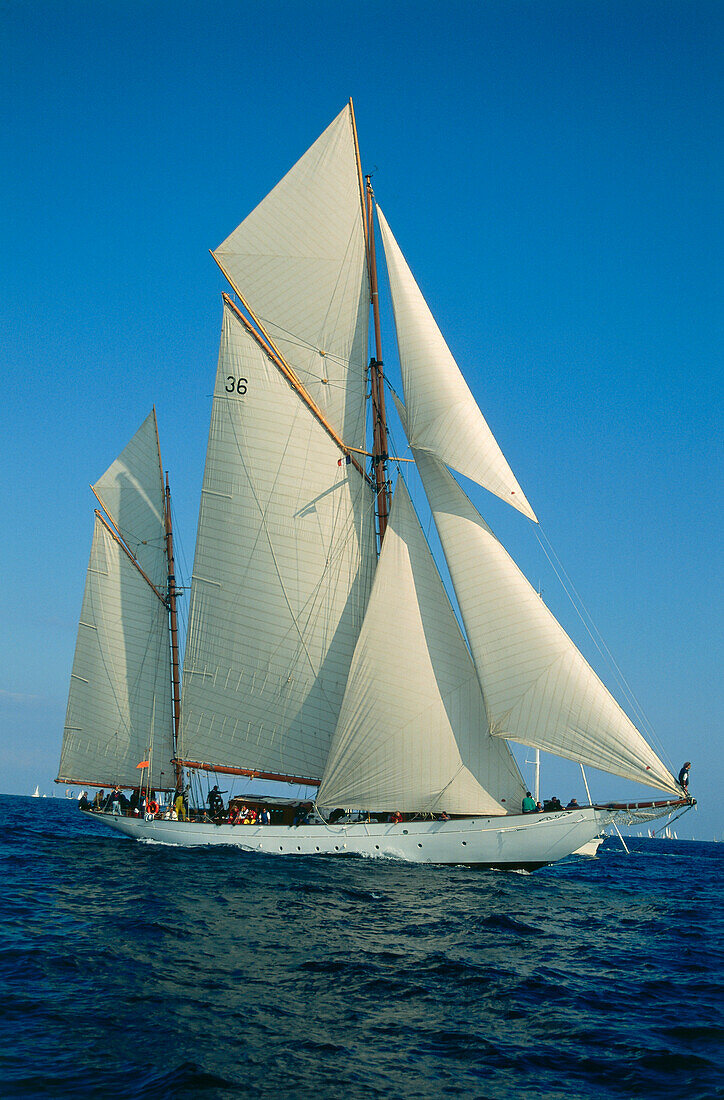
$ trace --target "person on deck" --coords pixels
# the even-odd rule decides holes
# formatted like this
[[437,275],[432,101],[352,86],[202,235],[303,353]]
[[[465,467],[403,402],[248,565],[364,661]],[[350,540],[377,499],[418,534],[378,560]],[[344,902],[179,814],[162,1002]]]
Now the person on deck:
[[566,809],[570,810],[579,808],[579,804],[574,796],[569,802],[566,807]]
[[557,796],[553,796],[550,800],[547,800],[544,804],[544,809],[547,811],[558,811],[564,809],[560,801]]
[[177,790],[174,805],[178,821],[179,820],[186,820],[187,816],[183,793],[181,790]]
[[210,816],[214,818],[220,815],[223,811],[223,803],[222,792],[219,791],[218,785],[214,785],[214,786],[207,796]]
[[689,771],[691,767],[691,761],[685,762],[678,775],[678,782],[687,797],[688,795]]
[[522,801],[522,813],[524,814],[536,812],[536,803],[532,796],[530,791],[526,791],[526,795]]
[[265,826],[271,824],[271,817],[269,809],[266,807],[264,807],[261,812],[260,819],[260,824]]
[[105,793],[103,789],[100,789],[96,794],[93,801],[93,808],[98,811],[102,810],[105,799]]
[[122,812],[121,801],[121,793],[119,785],[117,783],[114,787],[111,798],[112,800],[112,813],[116,816],[120,816]]

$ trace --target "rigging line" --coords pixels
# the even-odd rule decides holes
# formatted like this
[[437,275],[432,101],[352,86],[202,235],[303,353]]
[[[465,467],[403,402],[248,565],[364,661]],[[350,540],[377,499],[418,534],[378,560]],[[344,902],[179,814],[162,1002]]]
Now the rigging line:
[[693,803],[688,805],[683,809],[673,818],[667,821],[665,825],[658,830],[652,830],[653,836],[655,836],[663,832],[669,828],[687,812],[692,809],[694,804]]
[[[661,743],[630,686],[597,628],[593,619],[567,573],[541,525],[539,523],[535,533],[541,547],[571,603],[601,656],[609,661],[623,690],[624,694],[661,754],[672,768],[673,766],[670,757]],[[561,574],[566,578],[575,597],[574,599]],[[544,538],[551,552],[549,554],[540,536]],[[559,569],[552,559],[551,554],[555,557]]]

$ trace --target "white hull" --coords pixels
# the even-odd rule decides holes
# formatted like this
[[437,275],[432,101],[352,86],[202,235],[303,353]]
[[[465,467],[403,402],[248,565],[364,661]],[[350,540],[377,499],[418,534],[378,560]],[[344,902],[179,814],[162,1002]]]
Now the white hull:
[[230,845],[246,851],[278,855],[354,855],[373,858],[392,858],[416,863],[481,865],[513,869],[530,869],[555,862],[590,845],[607,820],[607,814],[589,807],[574,811],[522,816],[388,823],[282,826],[216,825],[210,822],[188,822],[159,819],[149,820],[94,813],[88,815],[132,838],[182,846]]

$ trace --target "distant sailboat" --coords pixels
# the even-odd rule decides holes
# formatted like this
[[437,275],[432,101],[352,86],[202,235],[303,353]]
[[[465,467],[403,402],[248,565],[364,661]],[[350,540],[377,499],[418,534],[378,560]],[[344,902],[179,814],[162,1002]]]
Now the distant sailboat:
[[37,784],[36,787],[33,793],[32,797],[36,798],[40,797],[39,787]]
[[[601,682],[463,492],[450,467],[502,498],[533,523],[537,520],[442,336],[382,213],[376,210],[388,267],[405,399],[396,403],[438,532],[463,621],[460,628],[402,476],[391,496],[377,287],[374,200],[369,177],[364,185],[351,101],[295,166],[213,254],[237,296],[226,295],[192,582],[181,700],[170,496],[161,463],[155,411],[93,488],[99,502],[72,675],[58,782],[111,786],[146,787],[171,790],[184,781],[182,771],[276,781],[290,792],[275,802],[275,823],[263,826],[104,815],[106,824],[131,836],[184,845],[228,844],[267,853],[393,856],[407,861],[536,867],[594,847],[598,833],[613,819],[646,820],[687,805],[677,781]],[[540,748],[666,792],[668,799],[521,815],[525,787],[508,742]],[[315,811],[303,826],[290,824],[300,787],[314,794]],[[375,353],[368,363],[368,323],[372,305]],[[372,409],[373,440],[366,443],[367,404]]]

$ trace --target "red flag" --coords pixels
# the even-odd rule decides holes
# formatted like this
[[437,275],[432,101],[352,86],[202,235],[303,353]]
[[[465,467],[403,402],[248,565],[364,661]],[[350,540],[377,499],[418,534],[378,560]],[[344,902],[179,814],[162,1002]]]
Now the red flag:
[[139,769],[146,768],[150,766],[150,761],[148,760],[144,760],[146,761],[142,761],[136,765],[136,768]]

